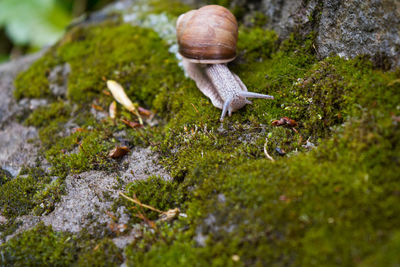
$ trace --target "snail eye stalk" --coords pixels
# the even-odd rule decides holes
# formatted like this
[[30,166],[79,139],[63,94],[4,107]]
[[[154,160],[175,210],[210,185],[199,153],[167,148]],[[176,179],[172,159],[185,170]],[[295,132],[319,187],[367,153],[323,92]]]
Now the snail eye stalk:
[[251,92],[239,92],[238,95],[242,97],[249,98],[257,98],[270,99],[274,99],[274,97],[269,95],[262,94]]
[[[223,122],[224,117],[225,117],[230,105],[232,101],[232,98],[230,98],[226,100],[223,107],[222,113],[220,119],[221,122]],[[231,113],[230,111],[229,113]]]

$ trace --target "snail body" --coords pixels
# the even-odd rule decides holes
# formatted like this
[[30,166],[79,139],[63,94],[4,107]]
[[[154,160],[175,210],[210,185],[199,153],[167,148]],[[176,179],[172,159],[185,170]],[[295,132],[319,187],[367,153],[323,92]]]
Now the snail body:
[[177,36],[179,47],[179,52],[182,56],[183,60],[183,66],[189,77],[195,81],[198,88],[211,100],[213,105],[223,110],[220,119],[222,122],[227,113],[231,116],[231,113],[251,103],[247,98],[262,98],[273,99],[272,96],[249,92],[240,78],[229,70],[226,64],[236,58],[236,46],[238,35],[238,27],[236,19],[232,13],[227,9],[221,6],[215,5],[208,5],[197,10],[193,10],[181,15],[177,21]]

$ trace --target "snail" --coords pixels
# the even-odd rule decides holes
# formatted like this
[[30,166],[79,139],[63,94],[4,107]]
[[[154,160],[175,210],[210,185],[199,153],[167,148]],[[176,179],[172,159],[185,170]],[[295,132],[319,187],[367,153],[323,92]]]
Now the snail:
[[246,98],[258,98],[273,99],[273,96],[250,92],[248,92],[245,85],[238,76],[230,71],[226,64],[236,58],[236,44],[238,36],[238,26],[235,16],[227,9],[221,6],[215,5],[208,5],[199,9],[190,11],[179,16],[176,27],[177,31],[177,38],[179,46],[179,52],[182,57],[183,67],[190,78],[194,81],[201,92],[209,98],[214,106],[222,110],[220,121],[222,122],[227,113],[230,117],[232,113],[246,105],[252,103]]

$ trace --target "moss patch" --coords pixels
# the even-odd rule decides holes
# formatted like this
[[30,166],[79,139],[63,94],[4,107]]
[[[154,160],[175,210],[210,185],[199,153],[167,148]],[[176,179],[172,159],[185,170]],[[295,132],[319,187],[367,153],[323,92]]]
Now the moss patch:
[[[132,196],[144,203],[162,211],[166,211],[170,209],[173,209],[182,203],[186,194],[181,194],[177,193],[178,187],[178,183],[171,181],[166,181],[159,177],[154,176],[149,178],[145,180],[140,180],[127,186],[126,190],[128,195]],[[146,209],[136,206],[132,206],[132,202],[130,202],[124,199],[120,201],[115,202],[114,206],[117,208],[122,205],[131,207],[131,214],[135,216],[139,214],[139,213],[145,215],[148,219],[153,220],[157,219],[159,217],[159,213]],[[132,222],[142,222],[142,220],[138,218],[133,218]]]
[[95,246],[90,248],[91,249],[85,248],[87,252],[80,254],[79,258],[77,262],[77,266],[99,266],[97,267],[105,266],[103,267],[110,266],[119,266],[123,263],[123,259],[122,255],[121,250],[117,248],[113,242],[109,239],[105,238],[98,242]]
[[[157,266],[161,262],[168,266],[183,265],[188,262],[195,262],[199,265],[293,265],[317,266],[335,264],[352,265],[379,259],[382,251],[396,246],[391,237],[398,229],[399,219],[397,206],[399,187],[399,126],[397,121],[399,97],[393,82],[399,77],[400,72],[384,72],[374,69],[367,59],[361,58],[347,61],[336,57],[318,61],[313,54],[312,37],[301,41],[294,36],[275,49],[275,36],[256,29],[251,44],[258,46],[257,40],[269,44],[268,53],[256,61],[250,45],[248,58],[245,52],[232,67],[243,79],[249,90],[275,95],[275,101],[254,100],[254,104],[234,114],[224,125],[222,130],[217,122],[218,111],[200,99],[191,98],[191,91],[181,87],[171,98],[177,98],[181,89],[190,105],[183,103],[177,110],[170,106],[176,115],[165,128],[165,137],[159,147],[164,156],[164,162],[170,169],[176,180],[182,181],[175,192],[176,196],[183,194],[185,201],[177,205],[188,215],[188,219],[181,219],[172,226],[161,224],[158,232],[145,234],[143,239],[126,250],[131,265]],[[270,121],[287,115],[298,122],[297,132],[286,128],[273,127]],[[284,157],[274,163],[264,158],[263,147],[266,137],[270,138],[267,149],[278,160],[277,148],[283,148],[291,157]],[[307,154],[306,140],[310,140],[320,146]],[[388,261],[396,263],[396,255]]]
[[37,191],[43,188],[45,184],[49,182],[50,178],[41,169],[37,169],[33,168],[28,170],[30,171],[25,175],[21,175],[1,185],[0,190],[0,201],[1,213],[5,216],[11,218],[28,213],[35,205],[35,201],[34,196]]
[[54,232],[50,227],[46,227],[40,224],[39,226],[22,234],[17,237],[12,239],[0,247],[1,254],[4,255],[0,258],[0,262],[2,265],[25,266],[66,266],[73,263],[76,252],[76,248],[74,245],[75,241],[67,234]]
[[56,232],[50,227],[40,224],[30,230],[18,235],[11,239],[6,243],[0,246],[0,254],[1,252],[0,263],[3,266],[69,266],[73,265],[82,266],[119,266],[122,262],[122,257],[121,252],[110,239],[106,238],[98,239],[94,239],[88,236],[84,236],[74,235],[67,233]]
[[17,77],[15,81],[15,86],[14,97],[18,100],[24,97],[32,98],[49,97],[51,94],[47,78],[52,68],[57,64],[57,60],[53,56],[51,51],[44,56],[35,62],[27,71],[20,73]]

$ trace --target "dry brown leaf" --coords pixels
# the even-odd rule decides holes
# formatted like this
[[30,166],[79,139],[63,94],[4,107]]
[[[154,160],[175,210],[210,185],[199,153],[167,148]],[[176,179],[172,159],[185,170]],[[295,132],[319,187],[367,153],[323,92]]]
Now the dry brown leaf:
[[108,96],[112,96],[109,91],[105,90],[103,90],[102,93]]
[[298,125],[298,123],[294,120],[287,117],[283,117],[279,120],[275,120],[271,122],[273,123],[270,123],[274,126],[282,126],[297,127]]
[[152,115],[152,112],[151,111],[146,109],[142,107],[138,107],[138,110],[141,115],[148,117]]
[[114,159],[120,158],[127,154],[129,152],[130,152],[129,148],[125,146],[117,146],[109,152],[108,156]]
[[82,128],[77,127],[79,128],[74,128],[72,129],[72,133],[81,132],[90,132],[86,129]]
[[122,122],[128,126],[135,129],[138,128],[142,128],[143,126],[144,125],[137,122],[134,122],[123,119],[121,119]]
[[92,108],[93,108],[98,111],[104,111],[104,110],[101,106],[94,104],[92,104]]

